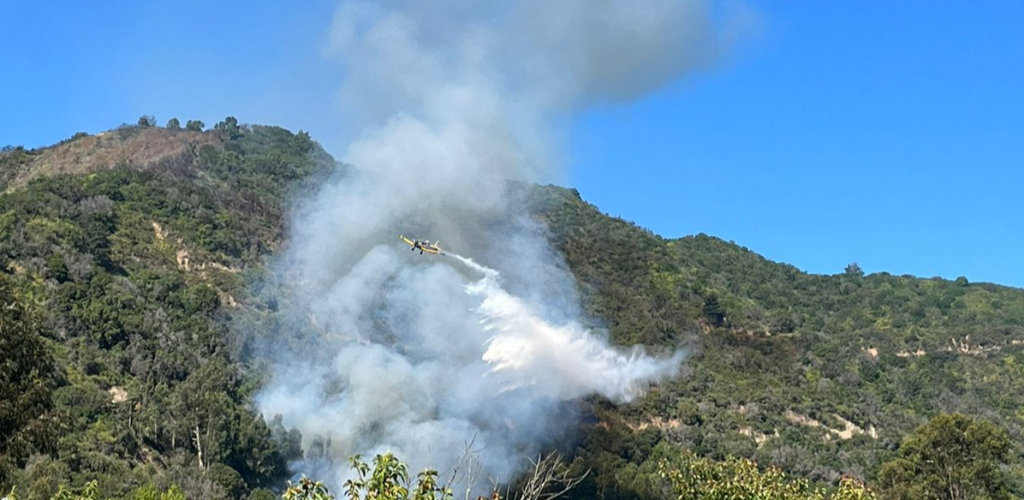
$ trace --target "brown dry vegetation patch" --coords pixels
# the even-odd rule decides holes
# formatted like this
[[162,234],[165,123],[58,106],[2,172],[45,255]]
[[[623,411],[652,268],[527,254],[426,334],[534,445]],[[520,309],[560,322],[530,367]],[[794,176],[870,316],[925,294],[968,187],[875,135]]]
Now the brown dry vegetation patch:
[[85,174],[122,165],[128,165],[141,170],[171,166],[175,161],[194,153],[202,146],[208,144],[217,145],[222,142],[217,134],[210,132],[198,132],[182,130],[171,130],[155,127],[140,128],[136,127],[127,127],[82,137],[55,146],[34,151],[30,160],[18,166],[17,172],[10,172],[6,175],[11,181],[4,187],[7,192],[20,188],[37,177],[64,174]]

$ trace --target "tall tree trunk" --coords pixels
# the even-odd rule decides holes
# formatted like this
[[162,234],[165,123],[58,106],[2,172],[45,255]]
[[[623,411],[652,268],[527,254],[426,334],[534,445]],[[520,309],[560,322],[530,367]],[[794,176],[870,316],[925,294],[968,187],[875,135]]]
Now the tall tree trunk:
[[199,467],[201,470],[205,470],[205,466],[203,460],[203,453],[201,443],[199,428],[197,425],[194,430],[194,443],[196,447]]

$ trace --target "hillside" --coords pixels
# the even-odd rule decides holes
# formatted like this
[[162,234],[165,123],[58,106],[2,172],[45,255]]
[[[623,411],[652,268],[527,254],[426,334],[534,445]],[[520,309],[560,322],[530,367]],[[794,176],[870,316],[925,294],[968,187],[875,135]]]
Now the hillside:
[[[111,497],[122,497],[139,487],[179,485],[192,498],[257,498],[288,478],[287,462],[302,455],[297,434],[254,414],[250,401],[263,376],[243,329],[267,336],[282,328],[277,303],[289,298],[264,280],[266,261],[283,242],[288,205],[337,166],[307,134],[260,126],[240,126],[230,118],[206,132],[128,126],[97,136],[81,136],[41,151],[9,147],[0,156],[0,297],[7,306],[3,334],[8,359],[2,381],[18,381],[0,394],[0,490],[16,483],[25,498],[49,498],[61,484],[81,485],[95,478]],[[845,474],[874,480],[882,462],[892,457],[902,439],[926,420],[942,412],[960,412],[996,422],[1021,443],[1019,404],[1024,395],[1024,290],[968,282],[875,274],[811,275],[705,234],[668,241],[630,223],[604,215],[569,189],[527,186],[532,214],[549,225],[552,242],[572,269],[594,325],[606,327],[617,344],[643,344],[655,351],[685,346],[690,353],[681,378],[654,388],[646,397],[622,407],[595,398],[587,401],[586,424],[579,429],[575,465],[595,470],[574,494],[578,498],[652,498],[649,483],[658,458],[685,448],[710,458],[747,457],[820,482],[833,483]],[[1011,472],[1020,484],[1023,450],[1014,448]]]
[[[873,480],[882,461],[892,457],[902,438],[939,412],[958,412],[994,421],[1008,430],[1014,442],[1022,442],[1019,402],[1024,395],[1024,290],[985,284],[878,274],[864,276],[852,269],[839,276],[806,275],[792,266],[772,262],[744,248],[703,234],[669,241],[625,221],[609,218],[568,190],[548,186],[537,195],[534,209],[552,228],[555,244],[564,254],[586,294],[588,311],[607,322],[614,338],[621,343],[641,342],[650,346],[689,345],[694,353],[684,369],[685,377],[662,386],[637,403],[616,409],[599,403],[597,413],[612,426],[596,426],[584,449],[600,471],[596,476],[599,489],[634,497],[635,464],[644,462],[659,442],[682,446],[711,457],[744,456],[815,480],[833,482],[845,474]],[[1022,473],[1019,448],[1012,469],[1019,483]]]
[[145,485],[180,485],[191,498],[235,498],[258,487],[277,487],[288,474],[286,461],[295,455],[295,437],[250,411],[250,395],[258,384],[255,371],[243,369],[239,340],[228,333],[227,322],[247,298],[246,276],[260,271],[264,258],[281,243],[284,215],[293,194],[334,168],[334,161],[305,133],[294,134],[276,127],[239,127],[230,119],[203,133],[130,126],[95,137],[83,137],[39,152],[10,148],[0,163],[15,168],[10,192],[0,197],[0,297],[24,319],[3,322],[3,343],[8,360],[2,377],[33,389],[30,399],[6,392],[0,408],[0,485],[17,484],[26,498],[49,498],[61,486],[95,480],[106,494],[117,498]]

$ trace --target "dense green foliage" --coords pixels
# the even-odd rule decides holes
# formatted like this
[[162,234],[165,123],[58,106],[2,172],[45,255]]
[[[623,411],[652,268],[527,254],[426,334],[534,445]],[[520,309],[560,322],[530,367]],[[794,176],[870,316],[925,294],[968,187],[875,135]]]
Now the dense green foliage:
[[52,451],[55,439],[55,422],[53,417],[51,395],[59,379],[52,357],[43,340],[37,319],[24,298],[16,297],[8,279],[0,275],[0,371],[0,479],[8,477],[18,468],[23,467],[31,454]]
[[[596,469],[591,490],[606,498],[630,498],[639,494],[627,480],[660,442],[695,450],[698,454],[721,459],[735,455],[778,466],[789,473],[832,484],[844,475],[874,480],[881,464],[892,457],[902,438],[939,412],[957,412],[982,417],[1007,430],[1014,443],[1024,438],[1019,402],[1024,398],[1024,291],[995,285],[878,274],[862,276],[855,265],[846,273],[831,276],[809,275],[789,265],[773,263],[741,247],[702,234],[668,241],[625,221],[605,217],[571,191],[552,187],[535,191],[531,198],[532,210],[550,225],[553,241],[577,277],[588,310],[609,329],[613,339],[623,344],[642,343],[657,351],[682,347],[692,354],[678,379],[654,388],[645,398],[620,408],[596,401],[593,410],[602,424],[583,431],[579,454]],[[1014,446],[1009,463],[1014,489],[1022,480],[1020,450]]]
[[[224,142],[204,145],[154,171],[123,165],[81,176],[42,177],[0,198],[0,260],[7,275],[0,280],[0,341],[6,359],[0,377],[0,426],[0,488],[17,485],[22,499],[45,499],[55,495],[60,487],[81,488],[93,480],[106,496],[122,498],[153,482],[162,489],[176,483],[189,498],[239,497],[254,489],[279,484],[287,476],[286,461],[296,452],[298,436],[265,422],[250,410],[250,396],[258,384],[256,373],[239,365],[241,344],[230,335],[225,321],[246,297],[245,276],[259,268],[265,255],[281,240],[285,208],[300,179],[310,180],[334,167],[332,161],[304,132],[297,135],[274,127],[241,127],[230,119],[214,133],[225,133]],[[60,432],[44,432],[53,420]]]
[[[79,488],[71,488],[65,485],[61,485],[48,500],[105,500],[112,498],[100,489],[98,481],[94,480]],[[172,486],[162,492],[152,485],[148,484],[134,489],[126,498],[133,500],[186,500],[186,497],[180,488]],[[8,500],[23,500],[23,496],[19,492],[17,488],[13,488],[7,495]]]
[[913,432],[902,444],[897,458],[884,464],[879,474],[879,482],[894,500],[936,499],[947,500],[958,500],[975,498],[998,499],[1009,498],[1006,475],[1000,468],[1008,458],[1010,443],[1006,432],[993,424],[957,414],[945,414],[936,417]]

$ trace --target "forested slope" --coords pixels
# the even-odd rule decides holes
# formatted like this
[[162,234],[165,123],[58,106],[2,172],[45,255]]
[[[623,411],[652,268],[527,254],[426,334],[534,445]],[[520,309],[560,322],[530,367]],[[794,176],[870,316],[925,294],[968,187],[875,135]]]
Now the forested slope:
[[[230,117],[208,132],[128,125],[99,136],[78,135],[49,149],[4,148],[0,160],[0,301],[4,305],[0,334],[5,359],[0,380],[0,490],[16,484],[23,498],[50,498],[61,484],[80,486],[94,479],[109,498],[131,497],[138,488],[180,486],[189,498],[264,498],[288,476],[287,461],[302,455],[297,434],[252,412],[251,397],[262,382],[242,329],[259,336],[290,328],[277,317],[281,292],[265,281],[267,260],[283,243],[288,206],[337,166],[307,134],[260,126],[241,126]],[[571,190],[554,187],[525,187],[531,213],[549,225],[552,242],[572,269],[594,327],[607,328],[617,344],[646,344],[652,352],[685,348],[690,354],[679,378],[653,388],[646,397],[624,406],[589,399],[575,447],[575,467],[594,470],[575,492],[577,498],[655,498],[659,460],[677,460],[684,448],[717,460],[736,455],[779,466],[789,473],[832,485],[844,474],[875,481],[883,462],[894,457],[903,438],[939,413],[961,412],[997,423],[1019,444],[1022,437],[1020,403],[1024,396],[1024,291],[995,285],[878,274],[865,276],[853,265],[841,276],[811,275],[707,235],[667,240],[628,222],[606,216]],[[1020,482],[1022,450],[1015,444],[1008,471]]]
[[[3,320],[4,378],[31,389],[31,398],[20,398],[6,386],[0,410],[0,486],[18,485],[27,498],[49,498],[63,484],[81,485],[94,478],[105,494],[116,498],[144,486],[181,486],[190,498],[235,498],[256,488],[278,486],[288,474],[286,461],[299,453],[295,436],[250,410],[250,397],[259,381],[240,364],[242,343],[228,333],[227,320],[248,304],[245,277],[261,271],[265,256],[281,243],[284,215],[292,193],[333,169],[335,163],[306,133],[295,134],[276,127],[240,127],[229,118],[209,132],[173,131],[151,127],[123,127],[99,137],[80,136],[52,148],[32,151],[9,147],[0,158],[7,179],[32,179],[0,198],[0,292],[4,305],[18,314]],[[53,166],[52,158],[76,157],[72,174]],[[78,155],[90,152],[98,156],[90,162]]]
[[[820,481],[833,482],[845,474],[874,480],[882,461],[893,457],[900,440],[928,419],[941,413],[960,412],[998,423],[1019,443],[1022,437],[1020,405],[1024,391],[1024,290],[958,280],[926,279],[882,273],[865,276],[854,265],[838,276],[811,275],[785,264],[774,263],[742,247],[703,234],[669,241],[627,222],[605,216],[570,190],[547,186],[533,197],[534,210],[551,226],[555,245],[562,251],[584,291],[589,312],[607,322],[614,339],[623,344],[639,342],[654,347],[688,345],[692,353],[681,378],[656,388],[643,400],[617,409],[598,402],[596,411],[609,425],[593,426],[582,449],[599,470],[594,479],[603,491],[634,495],[635,466],[651,456],[657,444],[686,447],[709,457],[742,456]],[[1018,446],[1011,472],[1020,480],[1022,463]]]

